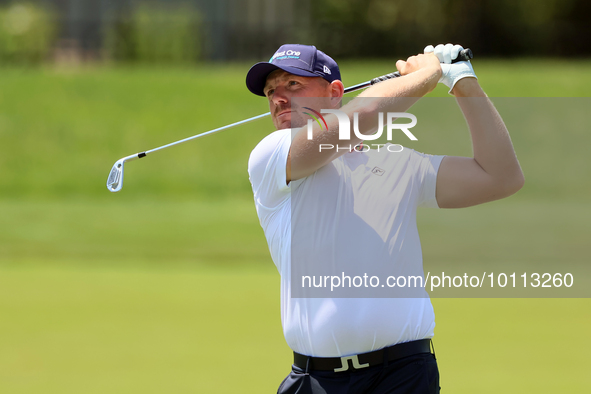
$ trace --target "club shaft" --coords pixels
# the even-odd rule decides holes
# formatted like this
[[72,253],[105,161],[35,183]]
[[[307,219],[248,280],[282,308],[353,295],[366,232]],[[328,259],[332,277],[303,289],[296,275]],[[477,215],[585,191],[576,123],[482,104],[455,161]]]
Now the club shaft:
[[[141,158],[151,153],[184,143],[195,139],[221,131],[269,116],[270,112],[262,114],[237,122],[221,127],[196,135],[165,145],[143,152],[132,155],[135,158]],[[374,79],[366,82],[349,87],[343,90],[345,94],[366,88],[378,82]],[[393,78],[395,74],[400,77],[400,73],[394,73],[390,77],[385,79]]]
[[164,149],[183,143],[205,136],[234,127],[240,125],[245,124],[252,121],[263,118],[270,115],[270,112],[256,116],[237,122],[221,127],[190,137],[159,147],[143,152],[137,154],[139,158],[148,154]]

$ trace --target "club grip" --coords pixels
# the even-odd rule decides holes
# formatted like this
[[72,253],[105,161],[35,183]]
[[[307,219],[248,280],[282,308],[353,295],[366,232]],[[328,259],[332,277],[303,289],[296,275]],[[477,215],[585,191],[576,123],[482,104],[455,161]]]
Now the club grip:
[[385,81],[389,79],[400,77],[402,75],[397,71],[392,73],[391,73],[380,76],[372,79],[371,81],[371,85],[373,85],[380,82]]
[[[458,56],[451,62],[454,63],[464,61],[470,61],[473,57],[473,53],[470,48],[466,48],[459,52]],[[400,77],[402,75],[397,71],[392,73],[391,73],[380,76],[372,79],[370,83],[371,85],[394,78]]]
[[469,61],[473,58],[473,54],[470,48],[466,48],[459,52],[458,57],[457,55],[456,59],[452,60],[452,63],[454,63],[462,61]]

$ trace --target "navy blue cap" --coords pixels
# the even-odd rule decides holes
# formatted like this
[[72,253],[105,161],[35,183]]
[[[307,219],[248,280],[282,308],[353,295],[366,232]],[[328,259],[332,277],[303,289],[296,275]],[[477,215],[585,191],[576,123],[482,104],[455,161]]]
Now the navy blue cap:
[[280,69],[295,75],[307,77],[321,77],[330,82],[337,80],[341,80],[340,70],[336,62],[330,57],[321,51],[314,46],[295,44],[285,44],[278,49],[268,62],[260,62],[252,66],[248,72],[246,79],[247,88],[253,93],[264,97],[264,88],[268,75],[275,70]]

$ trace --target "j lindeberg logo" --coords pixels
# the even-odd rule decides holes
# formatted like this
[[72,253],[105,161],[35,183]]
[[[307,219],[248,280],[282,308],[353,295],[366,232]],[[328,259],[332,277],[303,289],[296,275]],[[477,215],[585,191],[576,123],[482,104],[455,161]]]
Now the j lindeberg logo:
[[[351,141],[351,126],[349,116],[342,111],[334,109],[321,109],[320,113],[308,107],[302,107],[307,110],[313,113],[305,112],[303,113],[314,118],[307,121],[307,140],[313,140],[313,119],[319,124],[321,130],[328,130],[327,122],[321,114],[322,113],[334,114],[337,118],[339,123],[339,140],[344,141]],[[388,112],[386,115],[386,136],[388,141],[393,141],[393,130],[400,130],[411,140],[415,141],[419,140],[408,130],[417,124],[417,118],[412,113]],[[382,136],[384,127],[384,112],[378,113],[378,128],[376,133],[371,135],[362,134],[359,129],[359,115],[356,111],[353,115],[353,131],[356,137],[364,141],[371,141],[376,140]],[[319,144],[319,150],[328,149],[336,148],[330,144]],[[410,123],[394,123],[393,120],[403,118],[410,119]],[[365,150],[354,149],[357,151],[366,151],[370,149],[366,144],[363,145],[369,148]],[[387,149],[391,152],[398,152],[403,149],[392,151],[394,150]],[[324,124],[324,129],[320,119]],[[384,145],[382,144],[372,144],[375,145]],[[351,151],[354,148],[350,147]]]
[[385,172],[386,171],[378,167],[374,167],[371,172],[375,175],[380,176],[382,176]]

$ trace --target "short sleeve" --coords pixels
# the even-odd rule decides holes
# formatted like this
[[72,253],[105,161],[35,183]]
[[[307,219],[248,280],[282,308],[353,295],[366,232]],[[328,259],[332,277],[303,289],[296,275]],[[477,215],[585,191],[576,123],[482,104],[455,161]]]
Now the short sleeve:
[[286,173],[287,159],[291,144],[291,129],[285,129],[274,132],[263,139],[254,149],[251,153],[248,164],[248,168],[249,176],[252,187],[257,208],[261,214],[260,210],[273,210],[279,206],[287,200],[291,191],[286,181]]
[[416,169],[415,178],[419,187],[419,197],[417,203],[417,207],[422,207],[439,208],[436,199],[436,187],[437,175],[441,162],[445,156],[441,155],[431,155],[418,152],[411,150],[411,161],[413,161],[413,167]]

